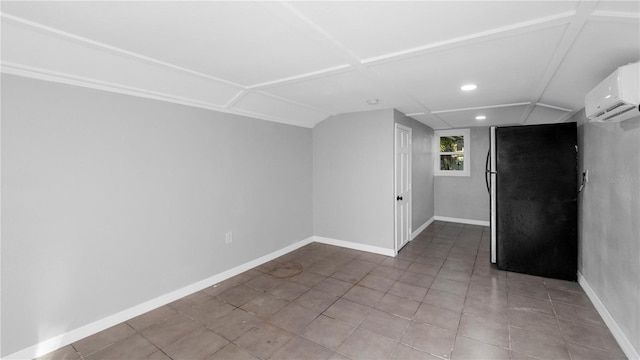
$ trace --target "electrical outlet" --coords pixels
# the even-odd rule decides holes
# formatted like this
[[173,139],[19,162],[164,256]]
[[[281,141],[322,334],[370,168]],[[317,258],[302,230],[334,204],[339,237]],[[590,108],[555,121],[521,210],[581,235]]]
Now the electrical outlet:
[[227,232],[225,235],[225,240],[226,244],[228,244],[232,242],[233,241],[232,232]]

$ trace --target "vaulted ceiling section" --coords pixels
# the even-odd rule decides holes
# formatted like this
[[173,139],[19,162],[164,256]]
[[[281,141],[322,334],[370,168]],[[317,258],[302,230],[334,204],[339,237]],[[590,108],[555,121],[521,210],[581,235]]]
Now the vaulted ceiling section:
[[[584,107],[584,95],[619,66],[640,60],[640,1],[554,1],[278,2],[119,2],[2,2],[2,72],[151,98],[312,128],[330,115],[392,107],[436,129],[476,126],[562,122]],[[477,84],[478,89],[465,93],[459,86],[469,83]],[[486,115],[486,120],[475,120],[476,115]],[[377,105],[366,102],[377,98]]]

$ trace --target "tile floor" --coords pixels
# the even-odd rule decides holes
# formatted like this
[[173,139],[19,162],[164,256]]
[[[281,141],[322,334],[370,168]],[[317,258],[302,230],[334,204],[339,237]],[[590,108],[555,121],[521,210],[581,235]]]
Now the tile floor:
[[311,244],[221,283],[125,322],[46,355],[42,359],[402,359],[623,359],[624,354],[579,285],[575,283],[500,271],[489,265],[488,227],[435,222],[404,248],[396,258],[316,243]]

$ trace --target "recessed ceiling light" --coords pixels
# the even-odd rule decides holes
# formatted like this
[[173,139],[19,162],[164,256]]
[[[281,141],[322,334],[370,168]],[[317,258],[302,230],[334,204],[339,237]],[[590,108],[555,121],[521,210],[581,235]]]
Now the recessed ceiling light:
[[484,115],[479,115],[474,118],[477,120],[485,120],[486,118],[486,116]]
[[370,105],[377,105],[379,103],[379,99],[368,99],[370,100],[366,100],[366,103]]
[[476,89],[477,87],[477,85],[475,84],[466,84],[460,87],[460,89],[464,91],[471,91]]

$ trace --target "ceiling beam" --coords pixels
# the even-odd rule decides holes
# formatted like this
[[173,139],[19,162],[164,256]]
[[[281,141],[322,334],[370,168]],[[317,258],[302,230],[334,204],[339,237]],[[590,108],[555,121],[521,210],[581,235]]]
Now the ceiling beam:
[[591,21],[606,21],[610,22],[631,23],[637,24],[640,20],[640,13],[622,12],[609,11],[595,10],[591,14],[588,20]]
[[[328,32],[290,4],[285,2],[261,2],[260,4],[287,23],[293,28],[315,41],[329,51],[345,59],[350,66],[375,83],[388,90],[398,97],[405,98],[409,100],[424,110],[426,116],[434,118],[435,121],[440,121],[448,125],[446,122],[432,114],[428,107],[410,94],[406,92],[398,85],[385,80],[369,67],[364,65],[362,60],[352,51],[337,40]],[[294,81],[300,81],[308,79],[303,76],[298,76]],[[326,73],[319,72],[314,72],[313,77],[324,75]]]
[[313,79],[325,76],[335,75],[353,70],[352,66],[348,64],[341,65],[329,68],[289,77],[266,82],[248,86],[247,89],[265,89],[271,87],[285,85]]
[[575,14],[574,10],[540,18],[488,30],[424,45],[396,52],[369,58],[363,60],[362,63],[370,65],[399,60],[404,58],[447,50],[511,36],[518,35],[549,28],[563,25],[569,23]]
[[[347,64],[306,74],[276,80],[265,83],[249,86],[250,89],[266,89],[270,87],[298,82],[339,73],[350,70],[355,70],[386,89],[418,106],[426,117],[451,127],[446,121],[441,118],[425,104],[406,91],[401,85],[392,80],[385,79],[369,66],[376,64],[393,61],[421,54],[436,52],[505,37],[568,24],[569,29],[565,33],[548,66],[543,79],[544,86],[540,87],[532,101],[524,104],[529,104],[521,120],[525,120],[533,109],[565,55],[594,6],[584,5],[588,1],[584,1],[578,5],[577,9],[497,28],[418,47],[366,59],[361,59],[352,51],[335,38],[327,31],[289,3],[283,2],[268,2],[260,4],[293,28],[311,39],[332,53],[344,59]],[[575,34],[568,36],[575,25],[579,25]]]
[[180,72],[221,83],[241,89],[245,89],[242,85],[187,68],[146,56],[97,41],[73,34],[12,15],[5,13],[0,13],[0,18],[4,21],[29,29],[33,29],[51,35],[61,37],[67,40],[93,48],[97,48],[117,55],[134,59]]
[[517,106],[529,105],[531,103],[527,102],[521,102],[519,103],[501,104],[475,107],[463,108],[449,109],[434,111],[431,113],[435,114],[455,112],[474,110],[490,109],[495,108],[499,108]]
[[597,1],[582,0],[578,4],[576,10],[575,15],[565,30],[563,35],[547,65],[544,73],[539,82],[538,86],[530,100],[530,104],[526,108],[519,122],[525,124],[537,104],[550,83],[565,57],[577,39],[589,17],[598,3]]

